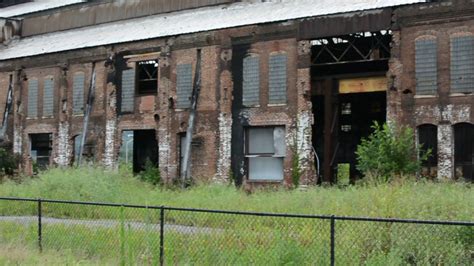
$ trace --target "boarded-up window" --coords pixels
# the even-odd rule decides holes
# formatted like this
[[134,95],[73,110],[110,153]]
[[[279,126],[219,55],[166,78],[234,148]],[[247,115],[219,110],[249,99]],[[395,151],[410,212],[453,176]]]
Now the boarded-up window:
[[286,103],[287,99],[287,54],[279,54],[270,56],[269,65],[269,104],[282,104]]
[[428,40],[420,40],[416,41],[415,62],[416,86],[416,94],[423,95],[433,95],[437,93],[437,44],[436,39],[430,39]]
[[177,108],[189,108],[191,104],[192,90],[192,64],[181,64],[177,66]]
[[84,113],[84,89],[85,83],[84,85],[85,78],[84,73],[80,72],[74,74],[73,83],[73,114],[75,115],[79,115]]
[[434,125],[428,124],[418,126],[418,138],[420,146],[420,152],[424,153],[428,151],[431,151],[429,158],[425,161],[422,162],[422,175],[427,177],[431,177],[433,178],[437,176],[437,167],[438,159],[437,144],[438,146],[437,137],[437,127]]
[[37,117],[38,107],[38,80],[36,79],[30,79],[28,82],[28,99],[27,112],[27,116],[30,118],[35,118]]
[[43,117],[51,117],[53,116],[54,104],[54,81],[53,77],[46,77],[44,81],[43,100]]
[[474,92],[474,36],[464,36],[462,37],[458,37],[452,38],[451,43],[451,91],[457,93],[469,93]]
[[259,63],[260,61],[258,56],[249,56],[243,59],[243,106],[254,106],[259,104],[260,84],[260,70]]
[[131,68],[133,69],[124,70],[122,73],[122,78],[121,99],[121,112],[133,112],[134,110],[134,104],[135,98],[134,100],[135,92],[135,69]]
[[271,181],[279,181],[283,180],[283,162],[286,152],[285,135],[285,131],[284,127],[253,127],[247,129],[246,140],[246,152],[248,175],[249,180],[260,181],[264,180]]

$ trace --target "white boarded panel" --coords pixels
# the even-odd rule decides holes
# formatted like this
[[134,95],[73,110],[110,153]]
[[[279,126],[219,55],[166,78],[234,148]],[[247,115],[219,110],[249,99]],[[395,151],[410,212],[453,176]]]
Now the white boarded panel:
[[84,85],[85,77],[84,73],[80,72],[74,74],[73,83],[73,114],[75,115],[79,115],[84,113]]
[[191,106],[192,86],[193,88],[192,79],[193,81],[192,74],[192,64],[181,64],[177,66],[177,108],[188,108]]
[[133,67],[132,69],[124,70],[122,73],[121,99],[121,112],[133,112],[134,110],[135,96],[135,70]]
[[248,158],[249,162],[249,180],[270,180],[279,181],[283,180],[283,158],[267,157],[255,157],[251,158]]
[[28,97],[27,112],[27,116],[30,118],[35,118],[37,117],[38,109],[38,80],[36,79],[31,79],[29,80],[28,81]]
[[248,154],[272,154],[275,152],[274,145],[274,128],[270,127],[266,128],[262,127],[258,128],[248,128]]
[[243,59],[243,97],[242,101],[244,106],[254,106],[259,104],[260,84],[260,70],[259,63],[260,61],[258,56],[249,56]]
[[287,101],[287,54],[278,54],[270,56],[269,65],[269,104],[285,104]]
[[44,80],[43,101],[43,116],[46,117],[51,117],[55,114],[53,114],[54,110],[54,78],[52,77],[46,77]]

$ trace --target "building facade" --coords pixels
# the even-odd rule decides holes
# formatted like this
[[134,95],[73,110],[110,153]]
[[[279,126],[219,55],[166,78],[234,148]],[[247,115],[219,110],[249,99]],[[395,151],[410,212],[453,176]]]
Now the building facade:
[[69,0],[57,6],[45,6],[33,1],[0,9],[3,44],[0,48],[0,104],[6,108],[1,114],[3,144],[21,157],[21,170],[31,172],[37,167],[74,165],[80,160],[99,163],[114,170],[123,161],[132,163],[135,171],[141,171],[148,162],[159,166],[163,180],[170,182],[181,179],[189,158],[192,179],[203,181],[292,185],[295,167],[302,169],[301,183],[336,182],[339,175],[337,170],[346,165],[353,180],[360,176],[355,167],[355,150],[361,138],[368,135],[373,121],[391,122],[412,127],[420,144],[433,150],[433,156],[424,164],[423,175],[440,178],[473,180],[474,152],[474,3],[470,0],[425,1],[395,0],[381,4],[377,1],[340,1],[330,5],[324,1],[240,1],[224,0],[190,1],[91,1]]

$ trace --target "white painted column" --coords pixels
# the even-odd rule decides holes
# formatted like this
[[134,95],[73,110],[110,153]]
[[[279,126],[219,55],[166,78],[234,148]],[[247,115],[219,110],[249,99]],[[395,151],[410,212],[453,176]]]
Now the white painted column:
[[439,124],[437,133],[438,143],[438,179],[453,179],[454,163],[454,138],[453,129],[451,124]]

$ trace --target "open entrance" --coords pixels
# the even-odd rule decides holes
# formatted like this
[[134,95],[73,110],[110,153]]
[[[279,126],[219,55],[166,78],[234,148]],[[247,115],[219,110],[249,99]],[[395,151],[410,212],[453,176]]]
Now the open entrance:
[[467,181],[474,182],[474,124],[466,123],[461,123],[454,125],[454,136],[455,148],[454,146],[455,176],[457,178],[463,178]]
[[134,174],[145,170],[147,163],[155,167],[158,167],[158,143],[156,137],[156,130],[127,130],[122,132],[122,144],[120,154],[121,163],[132,164]]
[[312,41],[312,99],[314,119],[313,134],[313,147],[320,160],[320,173],[319,182],[347,182],[347,176],[351,183],[362,176],[356,168],[356,150],[362,139],[368,136],[372,131],[371,127],[375,121],[383,124],[386,120],[386,92],[388,85],[386,77],[390,55],[390,49],[391,35],[389,31],[369,32],[324,38]]
[[43,133],[39,134],[30,134],[31,147],[30,152],[31,157],[33,162],[33,169],[35,173],[37,169],[38,170],[43,170],[47,168],[50,164],[50,160],[52,148],[52,134],[48,133]]

